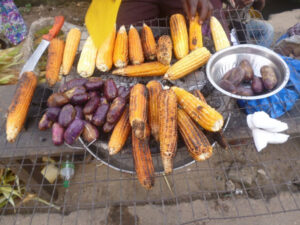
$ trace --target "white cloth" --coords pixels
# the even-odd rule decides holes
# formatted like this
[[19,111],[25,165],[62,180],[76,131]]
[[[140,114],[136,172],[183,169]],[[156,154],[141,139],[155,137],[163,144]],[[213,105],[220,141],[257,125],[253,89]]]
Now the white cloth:
[[285,134],[279,133],[288,129],[288,125],[287,124],[276,119],[270,118],[268,114],[262,111],[258,112],[253,113],[255,114],[249,114],[247,117],[247,122],[248,126],[252,131],[252,133],[255,145],[258,152],[259,152],[265,148],[269,143],[272,144],[280,144],[286,142],[290,136]]

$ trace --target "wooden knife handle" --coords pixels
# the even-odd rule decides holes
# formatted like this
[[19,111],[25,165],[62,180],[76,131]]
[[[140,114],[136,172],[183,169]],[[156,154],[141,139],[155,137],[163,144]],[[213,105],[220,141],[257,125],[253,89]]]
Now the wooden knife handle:
[[44,39],[50,42],[59,32],[64,23],[64,17],[62,16],[56,16],[54,22],[53,27],[49,30],[48,34],[43,35],[43,39]]

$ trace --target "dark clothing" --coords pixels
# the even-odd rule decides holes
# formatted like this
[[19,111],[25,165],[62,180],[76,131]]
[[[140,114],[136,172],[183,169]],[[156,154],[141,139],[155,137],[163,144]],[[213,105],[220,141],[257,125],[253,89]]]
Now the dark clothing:
[[[181,13],[183,14],[184,12],[181,0],[123,0],[120,7],[117,19],[117,25],[127,25],[134,24],[140,21],[150,19],[168,17],[172,15],[172,14]],[[221,0],[210,0],[215,9],[222,9],[222,4]]]

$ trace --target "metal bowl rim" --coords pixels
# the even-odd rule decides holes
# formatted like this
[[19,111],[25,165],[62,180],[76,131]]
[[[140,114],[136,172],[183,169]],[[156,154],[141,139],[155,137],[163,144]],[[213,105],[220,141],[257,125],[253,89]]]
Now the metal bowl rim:
[[[249,100],[256,100],[261,99],[272,96],[273,95],[277,93],[284,88],[289,80],[290,74],[289,68],[288,67],[286,63],[281,57],[273,51],[265,47],[251,44],[241,44],[243,45],[232,46],[219,51],[212,55],[209,60],[206,67],[206,74],[209,81],[217,90],[226,95],[236,99]],[[223,89],[214,81],[210,75],[210,68],[211,68],[214,61],[218,56],[223,54],[228,51],[230,52],[241,48],[248,48],[257,49],[265,52],[272,55],[281,62],[284,68],[285,72],[285,73],[283,81],[277,88],[270,92],[262,95],[250,96],[244,96],[233,94]]]

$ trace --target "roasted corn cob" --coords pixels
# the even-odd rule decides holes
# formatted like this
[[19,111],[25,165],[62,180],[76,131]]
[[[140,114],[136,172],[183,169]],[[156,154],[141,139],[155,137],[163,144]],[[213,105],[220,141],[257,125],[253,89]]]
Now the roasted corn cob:
[[[228,148],[228,144],[224,136],[222,129],[220,129],[220,130],[216,132],[212,132],[206,131],[206,136],[209,137],[217,142],[222,148],[226,149]],[[193,96],[194,95],[202,101],[206,103],[207,103],[205,98],[201,92],[200,90],[194,90],[193,92]]]
[[118,31],[115,43],[113,55],[113,62],[115,66],[115,67],[120,68],[127,66],[128,62],[128,36],[124,25],[122,25]]
[[217,51],[219,51],[230,46],[230,43],[226,34],[220,22],[213,16],[212,16],[210,20],[210,27],[214,43],[215,49]]
[[214,132],[219,131],[222,127],[224,122],[223,117],[221,114],[204,102],[200,100],[192,94],[181,88],[174,86],[171,89],[176,93],[178,102],[181,106],[188,114],[193,120],[197,122],[200,126],[209,131],[213,131]]
[[183,77],[196,70],[205,64],[209,59],[211,55],[211,53],[204,47],[195,50],[183,58],[178,61],[169,68],[164,77],[164,79],[173,80],[175,80]]
[[144,56],[141,41],[139,34],[135,27],[131,25],[130,27],[129,34],[129,58],[132,64],[136,65],[140,64],[144,62]]
[[154,60],[156,57],[156,44],[154,36],[152,32],[151,28],[144,23],[143,26],[141,33],[141,38],[143,49],[144,54],[146,58],[146,59],[150,60]]
[[89,36],[85,42],[81,53],[77,67],[77,71],[80,76],[85,77],[89,77],[93,75],[95,68],[95,64],[97,52],[97,49],[93,42],[92,38]]
[[130,92],[130,98],[129,115],[129,119],[133,132],[138,139],[145,139],[146,132],[147,114],[147,90],[145,86],[141,84],[138,84],[134,85]]
[[109,141],[108,146],[109,154],[112,155],[117,154],[123,147],[128,137],[131,130],[131,127],[129,121],[129,108],[127,107],[124,111],[120,119],[115,126]]
[[196,161],[200,161],[204,160],[208,158],[212,155],[212,147],[209,142],[205,135],[203,133],[192,120],[183,109],[178,109],[178,125],[180,133],[184,140],[188,150],[190,154]]
[[179,59],[180,59],[186,56],[189,52],[188,39],[188,34],[185,19],[183,15],[179,14],[175,14],[171,16],[170,21],[170,27],[172,39],[174,47],[174,53],[176,58]]
[[160,151],[164,169],[165,174],[171,173],[173,169],[173,158],[175,157],[177,149],[177,101],[176,94],[170,89],[166,90],[160,91],[159,98],[159,126],[160,130],[159,133],[160,147]]
[[202,32],[202,27],[199,23],[199,17],[198,15],[191,20],[190,19],[189,34],[189,47],[191,51],[195,50],[195,49],[203,47]]
[[161,63],[165,65],[170,65],[170,64],[172,57],[172,42],[170,36],[166,35],[164,35],[160,37],[158,41],[157,52],[157,60]]
[[135,134],[136,133],[132,132],[132,150],[135,166],[136,173],[139,181],[142,186],[147,189],[151,189],[154,185],[154,168],[151,154],[148,142],[149,140],[150,133],[148,125],[146,123],[146,138],[143,140],[138,139]]
[[153,80],[149,82],[148,82],[146,86],[148,90],[149,97],[148,104],[148,117],[151,133],[158,142],[159,140],[159,118],[158,99],[159,95],[162,90],[162,86],[159,81]]
[[96,65],[97,69],[103,72],[107,72],[108,71],[112,68],[113,60],[113,53],[115,44],[116,32],[116,26],[114,26],[112,31],[111,33],[104,42],[98,50],[96,60]]
[[145,63],[138,65],[130,65],[124,68],[121,68],[113,70],[112,74],[117,75],[127,76],[131,77],[135,77],[154,76],[160,76],[164,75],[169,68],[169,66],[167,66],[158,62],[147,62],[149,63]]
[[46,70],[46,75],[45,75],[47,82],[50,87],[54,86],[58,79],[60,69],[62,61],[64,49],[64,41],[56,38],[54,38],[50,43],[50,45],[48,51],[48,56]]
[[22,76],[18,83],[15,93],[10,106],[9,106],[7,118],[6,123],[6,131],[7,141],[14,142],[16,138],[20,132],[24,124],[33,95],[37,84],[37,79],[36,75],[32,72],[25,72]]
[[80,30],[76,28],[72,28],[68,33],[64,50],[62,66],[63,75],[68,75],[72,67],[76,54],[79,44],[81,36],[81,34]]

